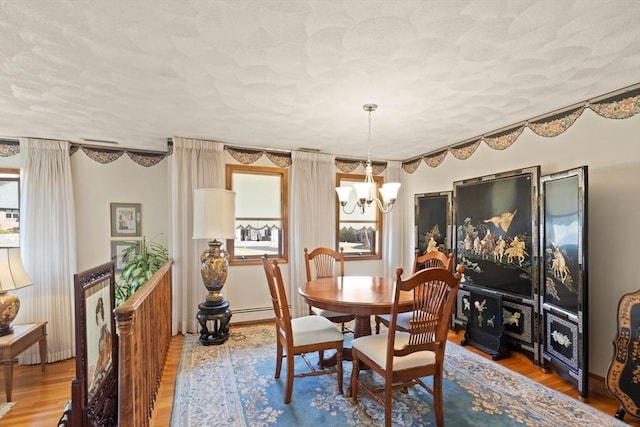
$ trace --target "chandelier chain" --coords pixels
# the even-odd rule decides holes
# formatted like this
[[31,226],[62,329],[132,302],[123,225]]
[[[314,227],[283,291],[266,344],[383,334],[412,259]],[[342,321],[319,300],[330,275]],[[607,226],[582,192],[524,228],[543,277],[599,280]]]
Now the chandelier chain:
[[368,146],[367,159],[367,163],[370,164],[371,162],[371,129],[372,131],[371,116],[372,111],[373,110],[369,109],[368,114]]

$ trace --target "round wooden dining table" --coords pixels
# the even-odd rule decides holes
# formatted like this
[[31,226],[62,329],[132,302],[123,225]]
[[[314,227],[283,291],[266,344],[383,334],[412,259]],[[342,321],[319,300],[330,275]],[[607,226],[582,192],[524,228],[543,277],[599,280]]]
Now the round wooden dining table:
[[[307,282],[299,287],[298,291],[307,303],[315,307],[338,312],[347,313],[355,315],[355,324],[354,337],[358,337],[372,334],[370,315],[387,314],[391,312],[395,278],[390,278],[366,276],[342,276],[317,279]],[[400,295],[399,312],[411,311],[413,306],[413,293],[401,291]],[[345,348],[344,359],[351,360],[351,348]]]

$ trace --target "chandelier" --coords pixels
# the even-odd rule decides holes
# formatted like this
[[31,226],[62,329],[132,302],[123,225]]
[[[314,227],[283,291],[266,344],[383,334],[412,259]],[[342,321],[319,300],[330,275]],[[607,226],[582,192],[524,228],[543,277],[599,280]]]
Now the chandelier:
[[382,213],[387,213],[391,211],[396,200],[398,191],[401,184],[397,182],[385,183],[379,190],[382,200],[376,196],[376,185],[373,178],[373,171],[370,157],[371,145],[371,113],[377,109],[377,104],[364,104],[363,109],[368,112],[368,150],[367,159],[365,167],[365,180],[361,183],[355,183],[353,186],[356,192],[356,202],[349,211],[346,207],[349,200],[352,188],[350,187],[337,187],[336,191],[343,210],[346,214],[352,214],[358,206],[363,214],[365,211],[365,207],[375,203]]

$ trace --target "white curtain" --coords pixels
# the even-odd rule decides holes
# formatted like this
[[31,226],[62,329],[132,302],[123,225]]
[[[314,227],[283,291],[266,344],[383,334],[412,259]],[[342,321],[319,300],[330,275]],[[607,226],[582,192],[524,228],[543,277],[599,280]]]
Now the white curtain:
[[198,304],[205,300],[207,292],[201,280],[199,266],[199,257],[206,246],[206,242],[192,239],[193,223],[193,190],[197,188],[225,188],[225,176],[224,145],[213,141],[189,139],[176,137],[173,141],[173,154],[170,158],[169,175],[171,192],[170,197],[171,212],[170,217],[172,227],[169,241],[170,251],[174,260],[173,269],[173,313],[172,334],[200,331],[197,321]]
[[[25,138],[20,140],[22,178],[21,183],[21,216],[20,239],[24,266],[35,285],[15,291],[21,300],[21,308],[15,323],[28,323],[42,320],[47,321],[48,347],[47,360],[51,362],[67,359],[75,356],[74,297],[73,275],[76,270],[76,244],[74,202],[70,157],[70,144],[66,141],[44,140]],[[27,364],[41,363],[37,345],[20,355],[20,363]]]
[[[400,194],[402,187],[401,188],[397,200],[393,207],[392,211],[383,215],[383,275],[386,277],[395,277],[395,271],[397,267],[401,267],[405,268],[404,277],[409,273],[403,265],[403,240],[402,226],[403,212]],[[389,161],[385,170],[384,177],[384,182],[401,182],[402,178],[402,163],[398,161]]]
[[297,151],[293,151],[291,172],[290,223],[289,229],[292,234],[290,240],[291,244],[289,256],[290,275],[289,292],[289,301],[292,306],[292,315],[297,317],[307,314],[307,306],[297,292],[298,286],[306,281],[306,273],[304,263],[304,248],[312,249],[319,246],[335,247],[335,157],[323,154]]

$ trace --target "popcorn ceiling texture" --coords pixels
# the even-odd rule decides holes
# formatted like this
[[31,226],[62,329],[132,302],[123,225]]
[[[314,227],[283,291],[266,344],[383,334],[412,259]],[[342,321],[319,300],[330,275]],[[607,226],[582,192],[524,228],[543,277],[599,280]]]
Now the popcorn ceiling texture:
[[339,156],[366,158],[367,114],[361,109],[364,103],[378,103],[379,109],[372,114],[372,159],[404,160],[640,82],[640,0],[480,1],[300,1],[205,1],[201,0],[115,1],[0,0],[0,137],[13,138],[25,136],[67,140],[83,143],[85,139],[117,141],[121,147],[166,151],[166,139],[175,136],[209,139],[235,145],[285,149],[314,148]]

